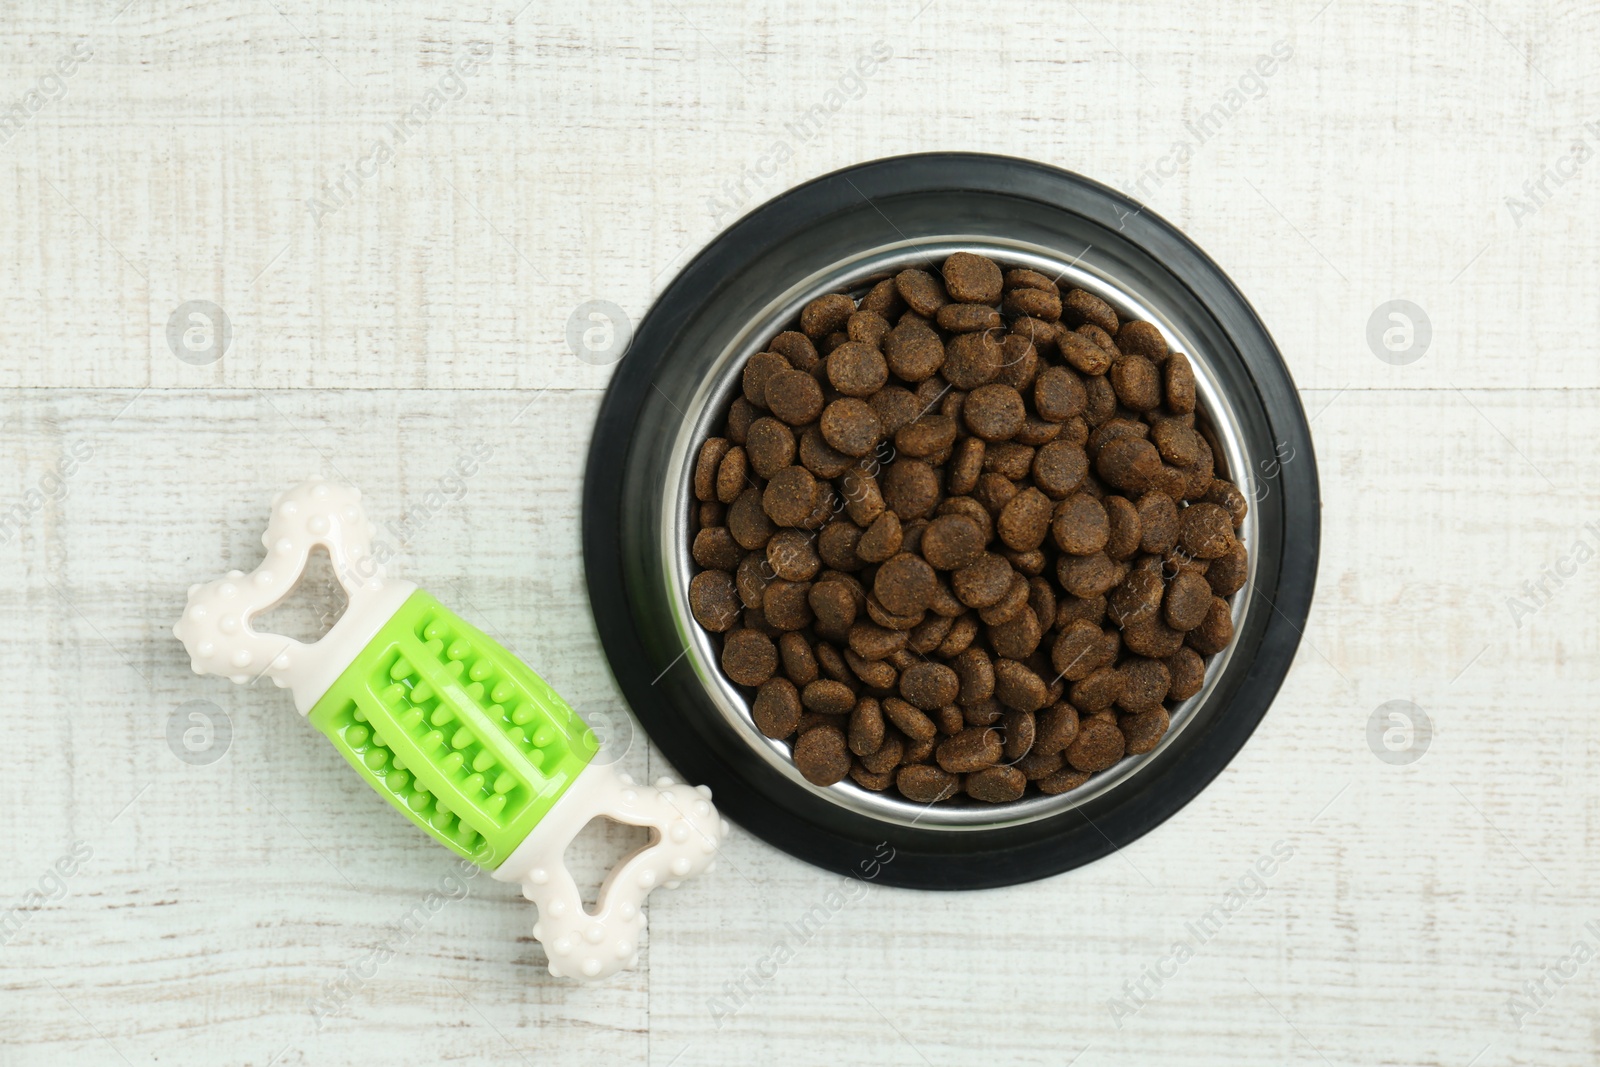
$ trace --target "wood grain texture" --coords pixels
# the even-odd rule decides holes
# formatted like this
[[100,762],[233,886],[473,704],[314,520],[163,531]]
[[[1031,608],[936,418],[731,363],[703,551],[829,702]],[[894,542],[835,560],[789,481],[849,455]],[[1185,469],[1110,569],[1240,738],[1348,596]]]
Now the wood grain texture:
[[[11,760],[0,782],[0,914],[45,891],[0,952],[0,1064],[485,1062],[670,1064],[847,1063],[1560,1065],[1593,1063],[1600,1047],[1600,962],[1545,981],[1544,1006],[1519,1019],[1513,1001],[1584,941],[1599,948],[1600,840],[1597,593],[1600,505],[1597,467],[1600,157],[1595,63],[1600,7],[1501,3],[968,4],[642,5],[337,6],[108,0],[8,10],[0,37],[0,108],[40,106],[0,132],[0,518],[0,625],[10,637]],[[1326,514],[1317,599],[1295,667],[1257,735],[1210,788],[1162,828],[1099,864],[1030,886],[953,896],[846,885],[735,830],[716,873],[653,899],[643,969],[592,989],[550,980],[516,891],[479,876],[396,944],[395,925],[450,881],[451,862],[384,807],[295,716],[283,692],[195,679],[169,629],[189,583],[257,562],[267,494],[316,470],[363,486],[401,574],[420,581],[518,652],[585,713],[620,710],[583,593],[578,504],[587,437],[611,368],[575,358],[565,332],[578,303],[604,298],[636,320],[682,265],[730,219],[794,184],[863,159],[930,148],[1001,151],[1069,167],[1128,191],[1182,227],[1228,271],[1279,340],[1312,418]],[[194,366],[168,348],[168,317],[191,299],[220,304],[234,331],[223,359]],[[1423,759],[1392,766],[1369,748],[1368,720],[1391,699],[1416,703],[1433,727]],[[1427,352],[1404,366],[1379,360],[1367,337],[1376,308],[1413,300],[1432,326]],[[197,699],[226,715],[232,737],[215,763],[186,764],[168,747],[168,723]],[[320,1028],[307,1002],[387,943],[396,950]],[[1251,898],[1175,965],[1172,948],[1243,882]],[[894,55],[858,87],[846,72],[880,40]],[[390,125],[433,91],[444,101],[401,140]],[[638,735],[624,761],[641,775],[664,765]],[[1226,101],[1278,42],[1289,58]],[[91,56],[59,84],[44,79],[76,47]],[[395,150],[367,179],[351,179],[381,141]],[[457,479],[456,461],[480,442],[491,456]],[[792,931],[821,905],[830,917],[803,940]],[[594,877],[614,835],[584,854]]]

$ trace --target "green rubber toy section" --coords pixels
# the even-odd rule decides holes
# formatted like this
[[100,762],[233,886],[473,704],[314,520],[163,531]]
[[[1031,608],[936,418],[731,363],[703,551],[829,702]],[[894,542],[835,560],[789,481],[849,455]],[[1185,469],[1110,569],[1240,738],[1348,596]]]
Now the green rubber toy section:
[[376,791],[430,835],[460,855],[490,870],[505,861],[597,752],[596,738],[577,714],[523,662],[420,589],[411,595],[307,715]]

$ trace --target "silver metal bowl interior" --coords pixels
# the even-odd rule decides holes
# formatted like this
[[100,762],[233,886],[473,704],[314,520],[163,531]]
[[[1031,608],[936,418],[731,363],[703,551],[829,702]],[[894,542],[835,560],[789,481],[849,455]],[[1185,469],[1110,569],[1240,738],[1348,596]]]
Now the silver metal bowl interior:
[[[749,747],[751,758],[763,760],[799,786],[828,801],[874,819],[931,830],[974,831],[1026,823],[1056,815],[1128,782],[1183,731],[1214,689],[1234,652],[1233,644],[1208,661],[1206,683],[1197,695],[1171,709],[1171,726],[1155,752],[1127,758],[1073,790],[1054,796],[1032,794],[1010,804],[992,805],[960,797],[933,806],[910,801],[892,792],[874,793],[846,780],[824,788],[809,783],[793,764],[787,743],[766,738],[754,725],[746,698],[721,670],[712,635],[698,626],[688,608],[688,585],[696,570],[691,554],[692,471],[700,443],[718,432],[729,405],[741,389],[743,363],[780,331],[791,327],[803,305],[821,294],[844,291],[858,297],[873,284],[908,267],[932,268],[956,250],[986,255],[1006,268],[1027,267],[1057,279],[1065,287],[1082,287],[1107,301],[1123,319],[1145,319],[1159,326],[1172,349],[1188,354],[1197,379],[1197,424],[1213,447],[1219,475],[1231,478],[1251,500],[1256,499],[1255,471],[1267,471],[1273,458],[1251,455],[1236,413],[1205,350],[1179,331],[1157,306],[1116,279],[1096,271],[1087,257],[1021,242],[954,234],[890,243],[860,251],[796,282],[769,302],[723,349],[698,387],[670,448],[663,491],[664,506],[659,540],[668,597],[687,659],[715,706]],[[1255,580],[1257,519],[1253,508],[1238,535],[1250,553],[1250,584]],[[1242,629],[1253,598],[1237,594],[1231,603],[1236,634]]]

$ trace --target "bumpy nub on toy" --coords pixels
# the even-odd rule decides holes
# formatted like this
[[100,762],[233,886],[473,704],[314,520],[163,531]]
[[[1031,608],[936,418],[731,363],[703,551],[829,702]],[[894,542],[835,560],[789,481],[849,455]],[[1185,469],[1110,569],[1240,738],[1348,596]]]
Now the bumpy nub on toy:
[[[407,818],[447,847],[491,869],[496,880],[519,882],[540,913],[533,934],[546,948],[552,975],[598,979],[636,963],[647,893],[709,869],[728,827],[710,803],[710,790],[661,779],[649,788],[592,761],[598,749],[591,731],[554,691],[514,655],[411,583],[387,578],[371,551],[372,531],[356,490],[314,479],[276,496],[263,544],[268,556],[249,576],[237,570],[216,581],[191,587],[187,607],[173,630],[190,654],[195,673],[223,675],[240,684],[265,676],[292,690],[297,706],[374,789]],[[252,620],[290,595],[315,547],[325,547],[349,601],[344,614],[319,641],[307,643],[253,629]],[[593,909],[586,908],[562,856],[579,831],[596,816],[648,828],[651,842],[619,862],[604,881]]]

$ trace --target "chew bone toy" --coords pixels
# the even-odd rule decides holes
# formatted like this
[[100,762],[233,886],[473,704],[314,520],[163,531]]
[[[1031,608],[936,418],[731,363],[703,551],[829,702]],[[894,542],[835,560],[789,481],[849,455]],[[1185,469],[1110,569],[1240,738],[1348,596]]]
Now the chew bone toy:
[[[532,933],[547,949],[551,974],[594,980],[636,963],[646,894],[712,867],[715,850],[729,829],[710,803],[710,790],[659,779],[652,789],[593,761],[599,745],[573,709],[519,659],[411,583],[387,578],[371,552],[372,527],[361,509],[358,490],[314,479],[276,496],[263,542],[268,554],[257,570],[190,587],[185,612],[172,631],[187,648],[195,673],[224,675],[243,685],[265,674],[292,691],[297,706],[377,792],[438,842],[491,871],[496,880],[518,882],[539,911]],[[349,601],[345,612],[321,640],[310,644],[252,629],[251,620],[291,593],[316,545],[326,548]],[[593,911],[586,909],[562,857],[569,842],[596,815],[651,829],[651,842],[617,864],[605,879]]]

